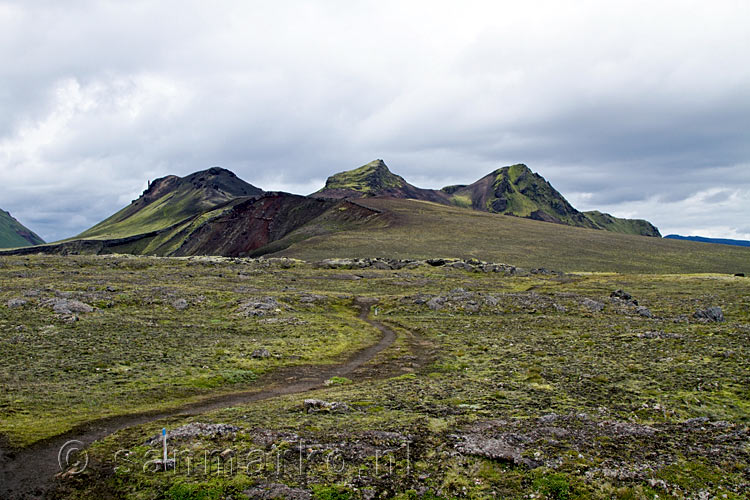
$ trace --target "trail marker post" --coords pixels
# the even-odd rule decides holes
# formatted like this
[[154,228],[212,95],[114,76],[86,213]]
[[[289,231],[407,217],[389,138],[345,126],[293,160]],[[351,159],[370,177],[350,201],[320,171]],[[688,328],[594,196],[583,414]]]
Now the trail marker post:
[[163,463],[164,469],[166,472],[167,468],[167,439],[166,428],[163,428],[162,432],[163,440]]

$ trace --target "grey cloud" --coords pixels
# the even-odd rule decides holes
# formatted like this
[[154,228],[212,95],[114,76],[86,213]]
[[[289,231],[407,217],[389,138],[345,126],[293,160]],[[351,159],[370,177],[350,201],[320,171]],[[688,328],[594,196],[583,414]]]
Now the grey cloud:
[[[685,9],[679,1],[651,6],[647,17],[638,15],[627,2],[564,7],[554,2],[541,7],[491,1],[438,5],[432,2],[272,3],[223,2],[217,6],[176,0],[168,2],[3,2],[0,6],[0,204],[47,239],[67,238],[109,215],[135,197],[147,179],[172,173],[181,175],[220,164],[257,186],[308,193],[330,174],[380,158],[413,183],[427,187],[471,182],[500,166],[523,162],[542,174],[581,209],[601,208],[618,215],[636,214],[665,227],[694,232],[709,230],[745,235],[750,204],[750,69],[740,48],[750,45],[750,7],[727,1]],[[709,209],[685,208],[694,198],[706,204],[723,203],[720,215]],[[722,202],[722,192],[738,193]]]

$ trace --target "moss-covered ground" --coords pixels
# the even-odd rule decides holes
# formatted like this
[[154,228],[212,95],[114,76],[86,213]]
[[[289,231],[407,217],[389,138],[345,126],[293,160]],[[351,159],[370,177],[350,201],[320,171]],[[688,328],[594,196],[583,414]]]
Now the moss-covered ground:
[[[320,269],[310,264],[222,259],[161,259],[114,257],[10,257],[0,260],[1,381],[0,430],[14,443],[27,444],[36,436],[57,434],[78,421],[163,405],[176,405],[208,394],[262,385],[264,375],[285,364],[331,362],[377,339],[380,332],[356,318],[353,297],[377,298],[371,317],[390,326],[400,338],[365,367],[312,393],[290,395],[188,417],[175,417],[121,430],[89,448],[90,467],[60,483],[58,494],[65,497],[164,498],[349,498],[747,498],[750,476],[750,279],[725,275],[579,273],[510,275],[427,266],[397,269]],[[172,440],[169,453],[177,460],[177,470],[155,471],[152,460],[161,456],[160,442],[146,443],[165,426],[170,433],[191,422],[232,425],[234,431]],[[98,308],[73,320],[45,307],[43,299],[68,295]],[[243,314],[250,299],[269,304],[268,297],[280,305],[261,316]],[[724,322],[708,322],[692,317],[696,310],[714,306],[722,308]],[[344,404],[320,411],[304,407],[308,397]],[[610,296],[618,289],[626,290],[639,304]],[[28,303],[11,309],[4,303],[19,297]],[[253,358],[253,353],[265,347],[272,356]]]

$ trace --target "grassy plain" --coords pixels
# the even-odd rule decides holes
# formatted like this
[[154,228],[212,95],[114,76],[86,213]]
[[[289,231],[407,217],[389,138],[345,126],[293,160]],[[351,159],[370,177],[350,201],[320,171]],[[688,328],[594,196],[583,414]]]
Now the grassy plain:
[[[21,446],[90,418],[181,403],[210,394],[263,385],[263,376],[286,364],[330,362],[378,338],[378,331],[355,318],[353,297],[378,298],[377,317],[400,334],[396,343],[359,372],[317,391],[222,409],[194,417],[176,417],[126,429],[95,443],[90,449],[91,467],[61,485],[60,495],[72,498],[243,498],[246,493],[261,498],[274,488],[286,497],[343,498],[714,498],[744,499],[750,485],[750,280],[725,274],[652,274],[596,273],[507,275],[424,265],[396,270],[360,269],[320,269],[308,264],[207,258],[165,259],[118,257],[33,257],[0,259],[1,292],[0,431]],[[172,446],[183,454],[177,471],[153,472],[142,464],[159,453],[159,444],[145,443],[164,426],[171,432],[190,422],[234,425],[237,432],[176,440]],[[78,314],[78,321],[46,309],[43,299],[69,296],[96,306],[96,311]],[[261,317],[239,314],[247,300],[263,302],[269,296],[280,305]],[[341,411],[305,412],[303,400],[312,397],[346,404]],[[699,322],[692,313],[710,306],[722,307],[725,322]],[[627,290],[652,316],[632,304],[609,297],[617,288]],[[252,358],[253,351],[266,347],[272,357]],[[6,302],[23,298],[27,304],[9,309]],[[184,311],[174,307],[179,298],[188,302]],[[185,456],[193,457],[192,470],[185,469]]]

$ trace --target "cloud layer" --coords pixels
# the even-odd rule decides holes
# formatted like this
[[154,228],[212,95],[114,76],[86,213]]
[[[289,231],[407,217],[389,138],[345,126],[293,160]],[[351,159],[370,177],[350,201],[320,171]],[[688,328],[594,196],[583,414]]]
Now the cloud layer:
[[619,216],[648,218],[664,232],[750,239],[750,66],[746,62],[746,48],[750,46],[750,5],[742,2],[579,2],[574,9],[559,2],[313,2],[138,2],[0,2],[0,205],[49,241],[74,235],[129,203],[151,179],[170,173],[182,175],[219,164],[259,187],[309,193],[321,187],[327,175],[381,158],[410,181],[425,188],[471,182],[500,166],[522,161],[551,181],[578,209],[601,209]]

